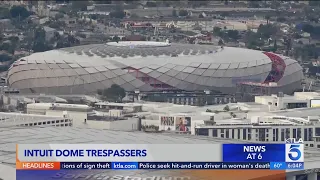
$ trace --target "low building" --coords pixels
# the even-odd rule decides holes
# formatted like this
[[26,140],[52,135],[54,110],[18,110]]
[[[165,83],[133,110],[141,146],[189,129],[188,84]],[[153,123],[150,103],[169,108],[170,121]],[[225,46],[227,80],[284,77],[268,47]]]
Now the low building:
[[13,28],[13,27],[12,23],[10,19],[0,19],[0,24],[1,30],[4,30],[2,31],[7,30]]
[[57,97],[64,99],[68,102],[70,103],[68,104],[93,104],[97,102],[101,102],[102,101],[97,98],[93,96],[83,95],[60,95]]
[[101,110],[123,110],[125,114],[126,113],[134,113],[141,112],[142,110],[142,106],[141,104],[129,103],[117,103],[103,102],[99,102],[94,104],[95,108]]
[[220,104],[235,103],[236,101],[235,97],[232,95],[230,95],[218,93],[206,91],[207,92],[183,92],[179,93],[167,92],[162,92],[146,93],[142,94],[142,95],[141,99],[146,101],[159,102],[166,102],[176,104],[186,105],[197,106],[209,105]]
[[0,127],[3,128],[7,128],[19,126],[28,127],[40,127],[57,126],[62,127],[73,126],[73,122],[72,119],[64,117],[41,115],[14,113],[2,113],[1,111],[0,116]]
[[28,17],[28,21],[29,19],[32,23],[36,24],[40,24],[40,17],[39,17],[36,15],[31,15]]
[[283,122],[280,121],[294,121],[298,119],[292,118],[292,119],[285,117],[277,117],[281,119],[277,122],[274,122],[277,118],[275,116],[274,119],[271,118],[273,122],[260,121],[256,123],[246,122],[239,122],[220,123],[209,125],[205,125],[199,126],[195,128],[195,134],[198,135],[207,136],[215,138],[234,139],[250,141],[255,142],[268,142],[283,143],[286,139],[291,138],[302,138],[306,147],[316,148],[320,148],[320,124],[318,123],[312,124],[314,123],[303,124]]
[[35,103],[27,105],[27,114],[35,114],[42,115],[59,117],[72,119],[74,127],[83,127],[97,129],[107,129],[116,130],[133,131],[138,130],[139,125],[138,124],[138,118],[130,118],[124,117],[123,110],[112,109],[106,112],[93,111],[91,107],[86,105],[74,104],[45,103]]
[[36,103],[67,103],[67,101],[66,100],[55,96],[45,95],[28,95],[14,94],[8,93],[1,96],[1,99],[4,105],[19,106],[21,103],[27,105],[25,104]]
[[67,117],[73,119],[73,121],[75,125],[84,123],[88,118],[88,112],[91,112],[92,108],[86,105],[65,104],[53,103],[33,103],[27,105],[27,114],[35,114],[52,116],[63,117]]
[[46,26],[43,28],[45,32],[45,37],[46,41],[48,41],[52,39],[54,37],[55,33],[56,32],[58,31],[54,29]]
[[256,96],[255,98],[255,102],[261,104],[268,105],[270,109],[271,110],[290,109],[299,108],[316,107],[320,107],[320,93],[318,92],[295,92],[293,96],[284,95],[283,93],[278,93],[277,95],[265,96]]
[[44,24],[50,20],[49,17],[47,17],[39,19],[39,23],[40,25]]
[[[19,109],[19,108],[24,108],[26,105],[27,104],[35,102],[31,99],[23,96],[7,95],[2,95],[1,98],[1,100],[3,104],[4,105],[15,107]],[[24,109],[20,109],[22,110]]]

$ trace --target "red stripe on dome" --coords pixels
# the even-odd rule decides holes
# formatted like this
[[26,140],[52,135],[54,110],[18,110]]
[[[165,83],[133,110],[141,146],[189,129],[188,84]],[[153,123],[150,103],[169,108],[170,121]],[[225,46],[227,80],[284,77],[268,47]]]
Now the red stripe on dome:
[[283,59],[277,55],[273,53],[267,52],[263,52],[265,55],[269,57],[272,62],[272,68],[265,81],[263,82],[267,83],[272,82],[277,82],[282,78],[285,71],[286,65]]

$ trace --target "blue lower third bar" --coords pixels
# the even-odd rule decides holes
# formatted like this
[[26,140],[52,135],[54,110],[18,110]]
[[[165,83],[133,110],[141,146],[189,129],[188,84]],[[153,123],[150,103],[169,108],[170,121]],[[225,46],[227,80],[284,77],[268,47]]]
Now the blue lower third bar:
[[286,169],[292,170],[290,169],[295,170],[300,169],[304,169],[304,162],[287,162],[286,165]]
[[244,163],[238,162],[234,162],[236,163],[230,162],[139,162],[138,165],[139,165],[138,169],[270,169],[270,163],[268,162],[242,162]]
[[284,162],[271,162],[270,165],[270,169],[273,170],[285,170],[286,168],[286,163]]
[[131,170],[138,169],[138,163],[136,162],[112,162],[111,164],[111,168],[114,170]]
[[275,170],[283,170],[298,169],[304,169],[304,163],[302,162],[271,162],[270,165],[270,169]]

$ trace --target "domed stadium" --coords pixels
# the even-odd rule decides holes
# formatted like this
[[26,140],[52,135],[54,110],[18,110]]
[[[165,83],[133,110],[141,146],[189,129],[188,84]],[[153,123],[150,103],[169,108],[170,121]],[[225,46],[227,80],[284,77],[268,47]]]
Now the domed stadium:
[[18,88],[20,92],[29,93],[72,94],[94,94],[97,90],[108,88],[113,84],[117,84],[129,92],[137,90],[141,92],[164,91],[203,91],[207,90],[232,94],[236,92],[238,84],[244,84],[258,86],[272,86],[274,92],[281,91],[287,93],[300,88],[303,75],[301,66],[293,59],[272,53],[240,48],[209,46],[211,45],[179,44],[164,42],[136,41],[121,41],[102,44],[96,44],[73,47],[32,54],[17,61],[9,68],[7,81],[11,88]]

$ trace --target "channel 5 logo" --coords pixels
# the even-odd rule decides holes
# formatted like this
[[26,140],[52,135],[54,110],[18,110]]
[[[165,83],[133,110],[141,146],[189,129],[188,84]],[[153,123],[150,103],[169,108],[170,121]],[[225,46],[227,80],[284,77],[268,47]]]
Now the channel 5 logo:
[[288,162],[304,162],[304,144],[302,143],[296,143],[296,142],[293,144],[285,144],[286,146],[286,156],[285,161]]

